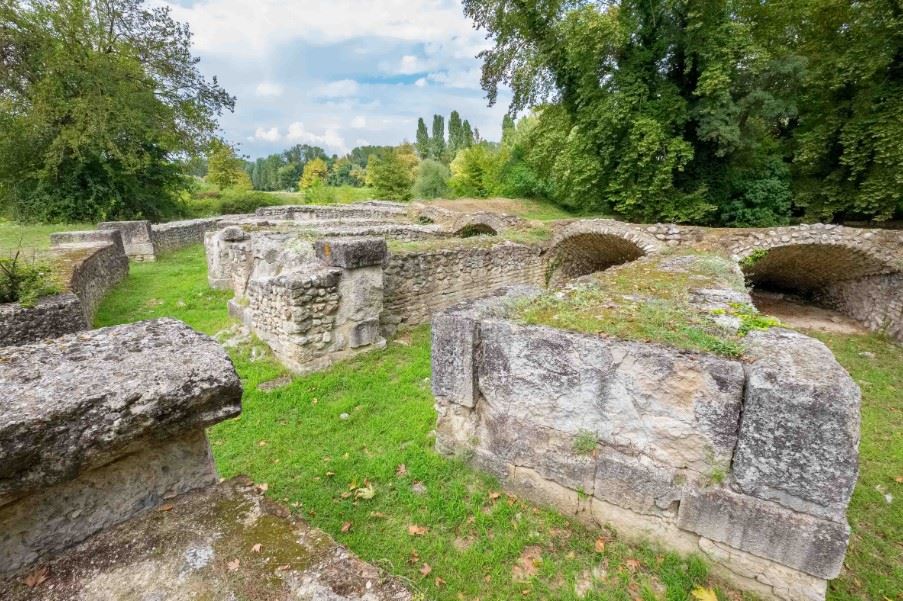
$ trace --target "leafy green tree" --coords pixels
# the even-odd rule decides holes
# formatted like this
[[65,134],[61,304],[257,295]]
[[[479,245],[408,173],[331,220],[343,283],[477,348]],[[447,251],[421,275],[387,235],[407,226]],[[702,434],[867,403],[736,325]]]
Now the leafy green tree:
[[448,155],[453,158],[461,148],[464,148],[464,135],[463,124],[458,111],[452,111],[449,118],[448,129]]
[[464,120],[462,124],[462,148],[468,148],[475,143],[475,138],[474,133],[468,120]]
[[502,145],[506,146],[510,146],[513,142],[516,126],[514,118],[510,114],[506,114],[503,118],[502,127]]
[[445,161],[447,145],[446,147],[444,116],[439,115],[433,115],[432,130],[430,141],[430,158],[439,161]]
[[492,148],[488,142],[471,146],[460,151],[451,164],[451,178],[449,184],[453,192],[459,196],[486,198],[497,191],[499,170],[503,161],[497,149]]
[[419,164],[416,174],[413,187],[413,197],[420,199],[424,199],[441,198],[447,196],[449,191],[448,181],[452,175],[448,167],[442,163],[431,159],[426,159]]
[[169,8],[145,6],[141,0],[1,0],[0,9],[0,203],[21,219],[48,221],[84,221],[136,217],[158,218],[175,208],[176,196],[185,184],[179,158],[201,154],[213,136],[220,113],[234,108],[234,100],[215,80],[204,80],[191,53],[189,29],[171,18]]
[[[689,2],[630,0],[608,3],[537,0],[464,0],[465,12],[495,40],[495,47],[483,52],[483,83],[492,102],[501,84],[509,85],[513,91],[512,111],[542,106],[535,133],[545,133],[539,154],[551,169],[552,189],[558,202],[581,209],[613,211],[629,219],[717,223],[731,219],[722,208],[731,205],[733,214],[764,214],[769,222],[784,222],[788,217],[786,200],[790,185],[788,170],[772,168],[786,159],[781,145],[775,143],[775,133],[795,118],[795,109],[771,83],[773,54],[756,38],[748,7],[755,3],[741,0],[700,0]],[[751,198],[745,193],[751,184],[761,192]]]
[[234,188],[247,190],[252,188],[252,182],[245,168],[245,163],[236,153],[233,147],[221,140],[212,141],[207,159],[208,169],[206,180],[222,189]]
[[417,153],[421,159],[425,159],[429,157],[431,152],[431,146],[429,134],[423,118],[419,118],[418,120],[415,145],[417,150]]
[[411,190],[413,179],[410,166],[401,153],[393,152],[381,155],[375,153],[370,155],[367,170],[371,185],[376,188],[375,193],[380,199],[405,201],[411,199]]
[[328,174],[328,167],[326,161],[321,158],[314,158],[305,164],[299,184],[299,189],[306,190],[316,185],[324,185]]

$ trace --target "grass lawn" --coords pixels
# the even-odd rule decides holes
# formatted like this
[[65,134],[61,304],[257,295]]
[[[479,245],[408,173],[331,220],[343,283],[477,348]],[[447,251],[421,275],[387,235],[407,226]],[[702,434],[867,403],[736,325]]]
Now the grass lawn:
[[[219,470],[226,477],[243,473],[268,486],[268,493],[366,559],[406,579],[428,599],[453,600],[499,599],[688,600],[696,586],[719,588],[707,578],[704,562],[643,546],[626,545],[610,532],[597,532],[502,493],[494,481],[433,452],[434,406],[429,387],[429,330],[423,327],[406,333],[383,350],[370,353],[321,373],[293,378],[286,386],[265,393],[257,385],[286,374],[270,357],[252,362],[249,347],[230,350],[245,388],[243,416],[210,429],[210,437]],[[903,579],[900,572],[901,485],[893,479],[903,474],[899,421],[901,403],[893,391],[903,388],[899,371],[903,350],[875,337],[832,337],[828,341],[864,387],[862,477],[850,510],[854,535],[847,561],[850,570],[831,588],[830,599],[897,599]],[[195,247],[165,256],[156,263],[132,264],[130,276],[103,303],[96,319],[99,326],[163,316],[175,317],[210,335],[231,325],[224,305],[231,294],[208,289],[203,249]],[[879,484],[896,498],[889,505],[874,487]],[[723,588],[717,591],[721,601],[743,597]]]
[[49,238],[51,233],[63,231],[84,230],[92,230],[96,227],[92,224],[80,224],[22,225],[14,222],[0,221],[0,256],[5,256],[20,247],[26,250],[43,250],[49,248],[50,242]]

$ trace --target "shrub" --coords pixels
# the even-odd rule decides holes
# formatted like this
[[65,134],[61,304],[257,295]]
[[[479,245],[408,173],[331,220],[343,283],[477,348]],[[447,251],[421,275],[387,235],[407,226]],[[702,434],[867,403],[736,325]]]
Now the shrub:
[[423,199],[440,198],[448,195],[449,190],[448,185],[448,181],[451,176],[450,169],[440,162],[430,159],[426,159],[420,163],[417,170],[413,190],[414,197]]
[[246,191],[230,189],[224,191],[221,195],[219,205],[219,214],[253,213],[258,207],[270,206],[278,203],[269,195],[265,193],[257,191]]
[[12,257],[0,258],[0,303],[18,302],[24,306],[33,306],[36,301],[42,297],[58,293],[60,290],[49,265],[37,261],[25,262],[21,256],[21,251],[17,251]]

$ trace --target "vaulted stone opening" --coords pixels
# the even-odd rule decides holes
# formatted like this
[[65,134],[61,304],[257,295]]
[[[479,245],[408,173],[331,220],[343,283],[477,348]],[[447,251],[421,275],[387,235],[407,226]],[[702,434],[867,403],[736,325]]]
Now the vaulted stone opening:
[[549,262],[550,284],[559,284],[575,278],[593,273],[640,258],[647,253],[636,243],[618,235],[603,233],[579,233],[564,239],[551,249]]
[[[782,310],[794,311],[794,307],[779,307],[780,302],[794,303],[797,312],[802,302],[838,312],[873,330],[884,330],[896,338],[903,330],[903,275],[891,265],[863,250],[850,246],[831,244],[790,244],[752,252],[741,260],[741,265],[757,305],[761,310],[783,318]],[[791,325],[806,325],[787,322]]]
[[497,231],[489,225],[481,223],[475,223],[464,226],[455,233],[456,237],[467,238],[477,236],[497,236]]

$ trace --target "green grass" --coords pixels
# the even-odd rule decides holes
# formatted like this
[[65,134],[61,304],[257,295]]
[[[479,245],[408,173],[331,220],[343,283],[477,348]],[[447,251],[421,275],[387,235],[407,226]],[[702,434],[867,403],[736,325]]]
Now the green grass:
[[375,189],[368,187],[356,187],[346,185],[333,187],[324,187],[312,194],[304,191],[296,192],[267,192],[267,194],[277,199],[279,204],[345,204],[375,199]]
[[[440,600],[577,599],[575,584],[591,583],[585,600],[688,600],[695,585],[712,585],[702,561],[622,542],[611,532],[603,531],[604,552],[595,552],[595,541],[601,535],[552,512],[502,494],[495,481],[433,452],[435,416],[429,385],[429,331],[421,327],[390,343],[386,350],[370,353],[321,373],[293,378],[287,386],[265,393],[256,386],[286,373],[271,357],[252,362],[248,347],[229,350],[245,387],[243,415],[209,430],[217,466],[225,478],[243,473],[268,486],[268,494],[366,559],[407,580],[427,598]],[[903,445],[900,436],[903,349],[873,336],[822,336],[863,388],[862,472],[848,516],[854,530],[844,574],[830,586],[830,601],[898,599],[903,586],[901,551],[903,486],[894,479],[903,475]],[[180,318],[203,332],[214,333],[231,325],[224,306],[229,294],[208,289],[202,248],[197,247],[171,254],[154,263],[133,264],[130,276],[103,302],[96,325],[107,325],[166,315]],[[541,557],[533,577],[521,583],[512,577],[532,549]],[[409,535],[410,525],[429,528],[423,535]],[[720,601],[742,597],[721,589]],[[889,505],[876,485],[895,496]],[[416,481],[427,487],[421,495],[411,488]],[[357,492],[360,488],[374,491],[371,500]],[[428,577],[420,574],[425,563],[431,567]]]
[[[848,518],[853,530],[842,576],[831,583],[828,598],[834,601],[861,599],[897,601],[903,597],[903,426],[903,347],[874,334],[864,336],[816,333],[810,333],[826,343],[839,361],[852,375],[862,390],[862,413],[860,455],[860,475],[848,511]],[[890,502],[884,495],[891,495]]]
[[14,222],[0,221],[0,256],[6,256],[20,247],[28,251],[35,250],[43,250],[49,248],[50,242],[50,234],[55,232],[81,230],[92,230],[96,227],[92,224],[21,224]]

